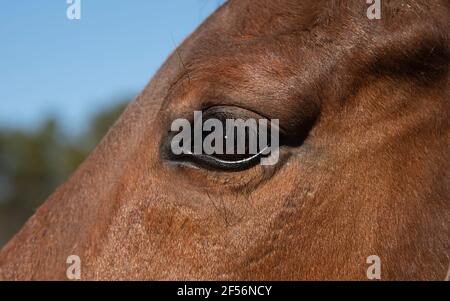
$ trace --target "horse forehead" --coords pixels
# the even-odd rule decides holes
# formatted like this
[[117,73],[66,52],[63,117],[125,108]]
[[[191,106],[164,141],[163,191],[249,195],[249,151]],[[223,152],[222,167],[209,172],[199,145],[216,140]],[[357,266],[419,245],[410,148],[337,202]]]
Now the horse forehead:
[[[293,60],[299,60],[299,55],[323,42],[335,39],[338,32],[345,30],[339,26],[332,27],[329,23],[349,22],[348,13],[352,1],[348,1],[347,5],[336,4],[332,1],[316,0],[296,1],[288,0],[272,1],[262,0],[258,1],[244,0],[237,1],[231,0],[222,7],[198,29],[177,50],[176,59],[182,60],[183,69],[193,72],[197,71],[199,76],[206,74],[209,78],[209,73],[219,71],[221,75],[227,75],[227,71],[244,74],[245,68],[254,70],[255,65],[272,69],[277,72],[264,80],[268,80],[275,75],[281,75],[288,69]],[[362,9],[360,18],[365,17],[365,13]],[[318,41],[314,43],[309,43],[314,40]]]

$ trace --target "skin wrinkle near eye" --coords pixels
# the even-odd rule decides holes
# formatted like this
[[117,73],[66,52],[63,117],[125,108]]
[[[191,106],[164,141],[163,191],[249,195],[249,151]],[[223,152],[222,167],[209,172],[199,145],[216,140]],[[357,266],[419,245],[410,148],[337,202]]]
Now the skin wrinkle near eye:
[[177,118],[184,118],[189,119],[193,111],[198,110],[204,111],[218,106],[229,107],[235,107],[247,110],[267,119],[273,119],[275,118],[280,120],[279,129],[284,134],[291,132],[302,132],[304,127],[309,128],[311,123],[316,119],[319,111],[314,101],[307,104],[306,100],[299,113],[296,108],[291,108],[277,105],[281,102],[268,99],[263,101],[267,104],[261,106],[261,99],[256,99],[257,95],[247,93],[243,93],[238,97],[234,94],[226,87],[221,84],[211,84],[207,79],[206,81],[201,78],[197,79],[194,71],[191,72],[191,81],[189,87],[185,87],[184,83],[189,79],[185,76],[177,82],[176,86],[171,90],[171,94],[167,99],[165,111],[169,114],[168,119],[173,120]]
[[[253,106],[251,101],[239,100],[234,99],[224,94],[212,95],[205,93],[202,95],[196,97],[199,99],[199,103],[196,107],[190,108],[194,111],[202,111],[206,112],[210,110],[219,109],[219,108],[236,110],[237,109],[245,110],[251,113],[257,117],[261,119],[272,119],[276,116],[271,116],[265,112],[261,111],[257,106]],[[167,98],[165,110],[169,111],[167,108],[172,101],[171,99],[182,99],[182,93],[178,92],[171,92],[175,95],[168,95]],[[184,118],[190,120],[192,112],[184,112],[178,115],[186,115]],[[186,76],[182,76],[185,78],[178,80],[176,86],[183,85],[183,81],[189,80]],[[281,132],[285,132],[288,130],[280,123],[279,128]],[[178,87],[174,87],[171,91],[176,91]],[[182,118],[184,117],[182,116],[177,117]]]
[[167,90],[167,93],[161,107],[160,111],[166,111],[171,103],[171,99],[175,99],[176,98],[172,97],[173,91],[176,91],[177,87],[184,83],[182,82],[187,79],[190,81],[190,77],[188,76],[190,71],[184,68],[182,73],[177,77],[169,87]]

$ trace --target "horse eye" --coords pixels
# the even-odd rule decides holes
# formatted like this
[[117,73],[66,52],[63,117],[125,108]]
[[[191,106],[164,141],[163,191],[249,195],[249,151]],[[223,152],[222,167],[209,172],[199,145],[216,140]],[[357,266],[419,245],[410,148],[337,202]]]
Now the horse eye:
[[[273,135],[270,121],[259,116],[255,116],[255,113],[245,114],[239,110],[237,115],[235,110],[231,113],[227,110],[215,108],[209,111],[201,118],[201,122],[196,121],[189,123],[191,124],[189,135],[179,136],[182,131],[175,132],[171,137],[171,150],[167,151],[167,146],[165,151],[171,161],[188,162],[205,169],[233,171],[238,171],[250,168],[261,162],[261,158],[266,157],[270,154],[271,144]],[[178,152],[173,149],[174,144],[179,144]]]

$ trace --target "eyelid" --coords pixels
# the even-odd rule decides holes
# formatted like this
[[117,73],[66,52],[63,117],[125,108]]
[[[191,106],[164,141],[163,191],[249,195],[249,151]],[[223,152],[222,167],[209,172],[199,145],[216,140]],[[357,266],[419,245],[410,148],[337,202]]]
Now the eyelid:
[[213,118],[215,114],[220,115],[224,115],[228,117],[236,119],[241,118],[267,119],[269,119],[259,113],[252,110],[240,107],[224,105],[216,105],[208,107],[202,110],[202,112],[205,118],[203,119]]
[[[274,118],[269,117],[263,113],[248,107],[229,105],[214,105],[206,107],[202,110],[205,117],[214,118],[214,116],[209,117],[208,115],[212,115],[216,109],[220,113],[224,112],[228,113],[230,118],[236,119],[241,118],[253,118],[258,120],[260,119],[264,119],[268,121],[268,126],[271,126],[271,122]],[[287,136],[289,131],[279,122],[277,128],[279,132],[280,136]],[[251,113],[246,116],[233,116],[232,111],[239,111],[249,113]],[[207,119],[209,118],[204,118]]]

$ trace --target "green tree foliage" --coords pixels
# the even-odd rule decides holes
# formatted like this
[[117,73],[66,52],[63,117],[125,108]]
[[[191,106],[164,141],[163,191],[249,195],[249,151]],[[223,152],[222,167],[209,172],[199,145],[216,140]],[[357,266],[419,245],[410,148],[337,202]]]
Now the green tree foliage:
[[5,129],[0,129],[0,247],[4,245],[20,228],[25,222],[58,186],[65,181],[68,177],[81,163],[100,140],[125,108],[126,103],[122,103],[114,107],[98,114],[93,118],[87,131],[76,137],[69,136],[62,131],[56,120],[50,119],[43,123],[40,127],[33,131],[29,131]]

